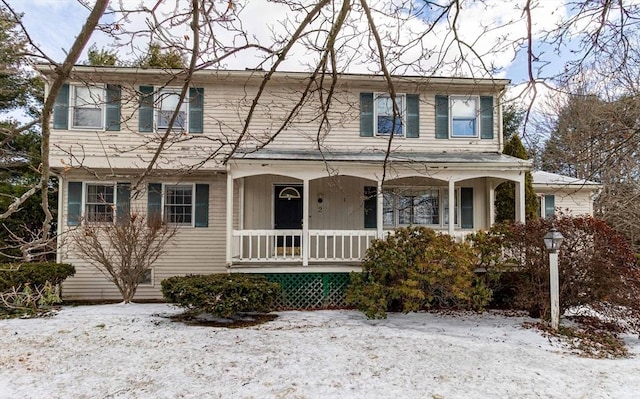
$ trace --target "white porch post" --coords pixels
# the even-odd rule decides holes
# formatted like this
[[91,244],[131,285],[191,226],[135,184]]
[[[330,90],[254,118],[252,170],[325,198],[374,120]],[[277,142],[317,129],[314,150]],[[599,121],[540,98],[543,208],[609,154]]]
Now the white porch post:
[[238,209],[239,207],[238,223],[239,229],[244,229],[244,209],[245,187],[245,178],[241,178],[240,180],[239,178],[239,191],[238,200],[239,204]]
[[488,203],[488,210],[487,214],[488,220],[488,226],[486,227],[491,227],[495,222],[495,182],[491,179],[487,179],[486,189],[488,195],[487,199]]
[[448,234],[453,237],[455,232],[455,184],[453,180],[449,180],[448,185]]
[[309,213],[310,209],[309,204],[310,200],[309,195],[309,180],[304,178],[303,183],[303,209],[302,232],[302,258],[303,266],[308,266],[309,262],[309,246],[310,242],[309,237]]
[[376,208],[376,215],[377,237],[379,239],[383,239],[384,232],[383,231],[383,206],[384,206],[382,190],[382,181],[378,179],[377,184],[377,195],[376,199],[377,203]]
[[525,175],[523,171],[517,183],[516,181],[515,188],[516,192],[515,194],[516,210],[515,208],[516,213],[515,217],[516,221],[524,223],[525,221],[525,186],[524,177]]
[[226,263],[228,267],[232,265],[232,247],[233,243],[232,239],[233,229],[233,178],[228,168],[227,170],[227,176],[226,199]]

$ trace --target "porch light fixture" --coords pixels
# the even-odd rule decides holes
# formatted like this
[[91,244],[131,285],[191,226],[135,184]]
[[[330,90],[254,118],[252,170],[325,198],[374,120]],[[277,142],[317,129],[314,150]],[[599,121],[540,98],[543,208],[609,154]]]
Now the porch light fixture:
[[296,188],[292,187],[287,187],[283,189],[280,192],[278,197],[281,199],[285,199],[289,200],[294,199],[300,199],[301,197],[299,192]]
[[558,265],[558,251],[564,239],[564,237],[554,226],[543,238],[545,246],[549,252],[550,282],[551,314],[551,325],[552,329],[557,330],[559,327],[559,288]]

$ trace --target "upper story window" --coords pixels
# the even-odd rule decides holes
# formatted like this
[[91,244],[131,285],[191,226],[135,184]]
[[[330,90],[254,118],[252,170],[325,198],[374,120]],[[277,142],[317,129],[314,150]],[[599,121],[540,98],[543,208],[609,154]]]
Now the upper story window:
[[360,137],[388,136],[403,136],[407,138],[415,138],[419,137],[419,96],[415,94],[400,94],[395,97],[398,112],[394,113],[393,101],[390,95],[385,93],[360,93]]
[[388,95],[382,94],[375,96],[375,111],[376,135],[388,135],[393,134],[397,136],[404,136],[404,117],[405,113],[404,104],[404,96],[400,95],[395,97],[398,112],[394,112],[394,106],[392,98]]
[[121,86],[109,84],[103,85],[99,84],[95,85],[79,84],[63,84],[56,96],[53,111],[53,128],[62,130],[73,129],[84,129],[114,131],[120,131],[121,107]]
[[163,89],[158,92],[156,104],[157,104],[156,115],[156,125],[157,129],[168,129],[170,121],[177,108],[178,112],[173,125],[172,128],[181,131],[187,131],[187,107],[190,100],[186,97],[178,109],[178,105],[180,96],[180,90],[176,89]]
[[437,95],[435,98],[435,139],[463,138],[471,138],[490,139],[494,139],[494,120],[493,115],[494,111],[493,96],[445,96]]
[[477,137],[478,134],[477,129],[477,120],[479,112],[478,103],[479,103],[478,98],[473,96],[465,97],[452,96],[450,99],[451,119],[451,137]]
[[104,87],[96,86],[73,86],[72,107],[71,106],[72,116],[72,127],[75,128],[102,129],[103,125],[104,116],[105,92]]
[[204,114],[203,116],[204,96],[204,88],[190,88],[182,103],[178,108],[181,88],[165,88],[159,89],[152,86],[140,86],[139,90],[140,94],[140,100],[138,112],[139,132],[152,132],[157,131],[162,132],[169,128],[169,124],[172,117],[177,110],[176,118],[171,129],[177,133],[185,132],[194,133],[203,133]]

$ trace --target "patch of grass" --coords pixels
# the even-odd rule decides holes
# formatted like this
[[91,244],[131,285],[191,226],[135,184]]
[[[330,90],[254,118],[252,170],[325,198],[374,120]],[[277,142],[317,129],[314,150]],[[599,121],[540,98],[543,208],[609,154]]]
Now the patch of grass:
[[199,313],[195,314],[191,312],[185,312],[175,315],[169,316],[169,319],[175,322],[181,322],[187,325],[213,327],[239,328],[243,328],[262,324],[273,320],[279,317],[275,314],[257,313],[241,313],[228,318],[218,318],[206,313]]
[[549,339],[554,338],[567,347],[575,353],[582,357],[604,359],[628,358],[630,354],[622,339],[617,335],[621,332],[620,327],[613,323],[605,322],[595,317],[579,316],[574,316],[567,318],[575,322],[575,326],[560,326],[557,331],[552,329],[549,325],[541,323],[524,323],[524,327],[539,329]]

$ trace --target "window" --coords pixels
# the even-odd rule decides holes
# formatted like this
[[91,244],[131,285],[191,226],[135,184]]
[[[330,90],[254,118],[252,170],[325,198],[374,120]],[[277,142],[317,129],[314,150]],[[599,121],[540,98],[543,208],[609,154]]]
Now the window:
[[378,95],[375,99],[375,110],[376,116],[375,120],[376,126],[376,135],[388,135],[393,134],[397,136],[403,136],[404,124],[403,115],[405,114],[404,103],[404,96],[395,96],[399,114],[394,115],[394,108],[392,98],[387,95]]
[[477,137],[477,131],[478,101],[477,97],[452,97],[450,98],[451,118],[451,137]]
[[72,226],[76,226],[81,224],[83,220],[88,223],[119,222],[124,222],[130,219],[130,183],[126,182],[111,183],[97,182],[89,182],[85,183],[77,181],[69,181],[66,187],[67,215],[67,225]]
[[[394,188],[383,191],[383,224],[388,227],[393,227],[407,225],[430,225],[439,226],[448,224],[448,189],[432,188],[406,189]],[[458,218],[458,203],[457,198],[459,190],[456,189],[455,221],[457,222]]]
[[103,125],[103,109],[105,102],[105,92],[103,87],[89,86],[73,86],[72,113],[72,128],[87,128],[102,129]]
[[138,282],[139,285],[147,285],[152,286],[153,284],[153,270],[152,268],[148,268],[146,269],[145,269],[143,274],[139,277]]
[[463,138],[494,139],[494,111],[493,96],[449,96],[435,95],[435,139]]
[[[156,127],[159,129],[166,129],[169,127],[169,123],[178,105],[180,94],[180,90],[176,89],[162,89],[157,93]],[[188,96],[186,96],[180,107],[172,128],[181,131],[187,131],[187,114]]]
[[86,184],[85,216],[86,222],[113,222],[114,218],[115,194],[114,185],[92,184]]
[[165,185],[164,206],[164,219],[167,223],[185,225],[192,225],[193,203],[193,185]]
[[549,194],[544,194],[539,196],[539,209],[538,216],[541,218],[552,218],[555,213],[555,195]]
[[[167,88],[159,89],[152,86],[140,86],[139,91],[138,128],[139,132],[153,132],[156,130],[164,130],[168,128],[172,116],[176,109],[180,95],[182,89],[176,88]],[[178,114],[174,122],[173,129],[178,133],[188,132],[191,133],[203,133],[204,127],[203,109],[204,103],[204,89],[191,87],[189,90],[183,102],[178,110]]]
[[419,95],[415,94],[404,94],[396,96],[396,102],[398,106],[399,115],[394,116],[392,99],[388,94],[360,93],[360,137],[388,136],[393,132],[394,136],[403,136],[407,138],[418,138],[420,129],[419,124]]

